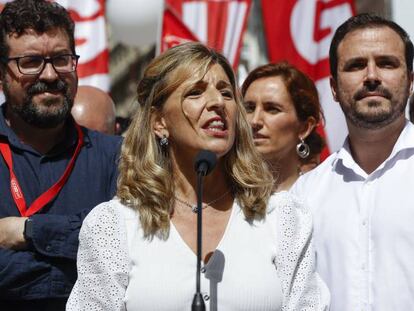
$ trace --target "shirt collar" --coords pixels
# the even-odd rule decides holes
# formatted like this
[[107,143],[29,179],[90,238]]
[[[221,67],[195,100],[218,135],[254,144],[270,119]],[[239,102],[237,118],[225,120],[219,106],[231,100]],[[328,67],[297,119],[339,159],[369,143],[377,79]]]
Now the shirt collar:
[[405,126],[398,139],[388,159],[392,158],[401,151],[404,150],[414,148],[414,125],[408,120],[406,120],[406,122]]
[[[407,119],[405,125],[396,142],[390,155],[372,174],[377,171],[382,169],[388,161],[392,159],[401,151],[409,149],[414,148],[414,125]],[[332,165],[335,170],[339,162],[344,166],[352,170],[362,176],[366,177],[369,175],[364,171],[363,171],[357,163],[353,159],[350,147],[349,140],[349,135],[345,141],[341,149],[338,151],[335,159],[332,163]]]
[[351,169],[353,171],[359,175],[366,177],[367,175],[365,171],[361,169],[359,165],[355,162],[352,156],[351,150],[349,142],[349,135],[345,140],[343,145],[341,149],[337,152],[337,155],[335,159],[332,164],[334,169],[337,169],[339,164],[340,163],[347,168]]
[[5,118],[6,103],[5,103],[0,106],[0,135],[8,140],[10,144],[19,148],[24,149],[23,145],[20,141],[17,136],[14,132],[7,124]]
[[[5,137],[9,142],[9,144],[19,149],[26,150],[36,154],[39,153],[28,145],[22,143],[18,137],[14,132],[7,124],[5,118],[5,110],[7,104],[0,105],[0,137]],[[74,118],[70,115],[67,120],[67,130],[65,135],[66,139],[56,145],[48,154],[48,156],[59,154],[72,147],[77,144],[77,133]],[[91,141],[88,132],[85,128],[81,127],[84,134],[83,142],[85,147],[91,144]]]
[[[53,156],[58,155],[65,151],[69,149],[73,149],[73,147],[77,145],[78,141],[78,137],[77,132],[75,125],[75,121],[72,116],[71,114],[66,121],[67,125],[65,135],[65,139],[60,142],[54,147],[52,149],[48,154],[48,156]],[[83,146],[88,146],[92,143],[91,142],[87,129],[83,127],[81,127],[81,129],[84,135],[83,136]]]

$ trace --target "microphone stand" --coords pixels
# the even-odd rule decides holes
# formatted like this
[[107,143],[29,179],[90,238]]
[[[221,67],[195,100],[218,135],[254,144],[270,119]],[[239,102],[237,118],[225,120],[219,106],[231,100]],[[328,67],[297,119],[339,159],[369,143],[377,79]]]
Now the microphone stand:
[[203,171],[198,169],[197,174],[197,259],[196,282],[196,292],[193,299],[192,306],[192,311],[205,311],[205,305],[203,297],[200,291],[200,279],[201,263],[202,241],[202,202],[203,190],[202,186],[203,176]]
[[196,292],[193,299],[192,306],[192,311],[205,311],[205,305],[203,297],[200,291],[200,278],[201,264],[202,242],[202,201],[203,193],[202,189],[203,177],[209,174],[213,170],[215,166],[217,161],[217,157],[213,152],[206,150],[201,150],[197,155],[195,161],[195,170],[197,173],[197,260],[196,283]]

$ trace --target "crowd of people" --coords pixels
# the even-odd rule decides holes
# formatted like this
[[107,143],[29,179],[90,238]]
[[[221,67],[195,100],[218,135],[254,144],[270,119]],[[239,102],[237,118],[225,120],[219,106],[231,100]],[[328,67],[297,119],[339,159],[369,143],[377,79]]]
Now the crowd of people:
[[[410,254],[414,248],[414,230],[410,222],[414,214],[410,198],[410,178],[414,169],[414,126],[405,118],[405,109],[412,90],[413,45],[407,33],[396,23],[371,14],[362,14],[349,18],[336,31],[330,47],[331,90],[346,118],[349,134],[342,147],[320,163],[320,154],[325,143],[317,131],[324,119],[315,84],[302,72],[287,62],[259,66],[249,74],[240,89],[231,66],[220,53],[200,43],[186,43],[173,47],[155,58],[147,67],[137,87],[138,108],[123,137],[119,136],[114,103],[107,94],[95,88],[78,85],[74,24],[67,11],[59,4],[45,0],[15,0],[6,4],[0,15],[0,80],[5,98],[0,110],[0,309],[17,311],[104,310],[189,310],[195,292],[198,215],[203,214],[200,288],[207,310],[331,310],[338,311],[371,310],[375,311],[410,310],[414,304],[414,272]],[[197,174],[194,170],[193,160],[201,150],[209,150],[217,156],[217,167],[205,178],[202,209],[197,211]]]

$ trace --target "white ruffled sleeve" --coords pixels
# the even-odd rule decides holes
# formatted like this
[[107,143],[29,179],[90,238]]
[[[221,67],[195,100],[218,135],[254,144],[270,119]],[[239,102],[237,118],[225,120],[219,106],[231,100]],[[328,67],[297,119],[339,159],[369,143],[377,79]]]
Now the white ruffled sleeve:
[[312,242],[312,222],[310,213],[305,210],[295,197],[285,191],[272,197],[270,204],[275,208],[278,232],[278,243],[279,247],[276,264],[278,273],[281,280],[284,299],[282,311],[329,310],[330,295],[327,287],[315,271],[315,257]]
[[128,281],[128,275],[129,267],[127,241],[125,223],[121,216],[120,208],[122,208],[117,201],[113,200],[108,202],[100,204],[91,211],[85,219],[82,226],[79,237],[79,248],[77,258],[78,278],[70,295],[66,308],[69,311],[126,311],[124,297]]

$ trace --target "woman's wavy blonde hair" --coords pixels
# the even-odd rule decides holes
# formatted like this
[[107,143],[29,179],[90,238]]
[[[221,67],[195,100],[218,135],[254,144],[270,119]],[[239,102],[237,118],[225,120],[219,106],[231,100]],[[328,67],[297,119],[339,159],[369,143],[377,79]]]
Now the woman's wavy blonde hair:
[[226,176],[232,188],[233,195],[242,208],[247,220],[260,219],[265,216],[267,203],[272,191],[273,183],[272,177],[266,165],[256,151],[254,146],[250,127],[247,122],[245,112],[241,102],[233,71],[225,57],[213,50],[199,43],[185,43],[168,50],[154,59],[147,67],[142,78],[137,87],[137,97],[139,106],[128,130],[122,148],[119,169],[118,187],[117,194],[122,203],[138,211],[140,216],[140,222],[146,238],[157,236],[164,239],[168,237],[170,226],[170,217],[173,211],[174,201],[174,185],[172,165],[168,150],[159,144],[159,139],[153,131],[152,122],[154,112],[161,110],[168,97],[184,82],[195,77],[200,80],[213,64],[219,64],[224,69],[231,83],[238,107],[236,121],[236,137],[234,145],[228,153],[223,157]]

